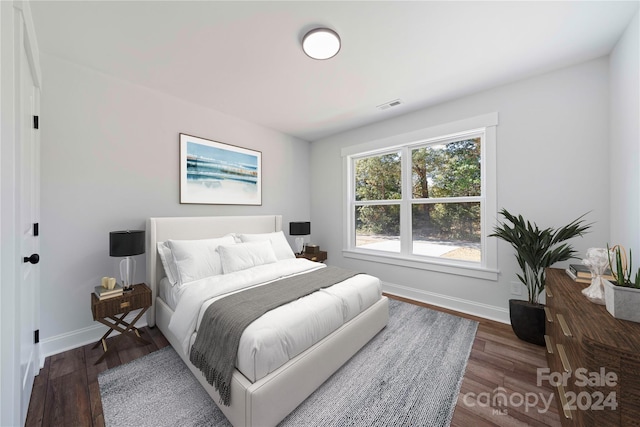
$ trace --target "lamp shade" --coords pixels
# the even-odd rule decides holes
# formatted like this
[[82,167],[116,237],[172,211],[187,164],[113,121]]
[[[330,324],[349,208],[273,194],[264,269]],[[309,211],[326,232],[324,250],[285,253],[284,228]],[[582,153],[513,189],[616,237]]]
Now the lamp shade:
[[125,257],[143,254],[145,251],[145,230],[126,230],[124,231],[113,231],[109,233],[109,254],[113,257]]
[[290,230],[289,234],[293,236],[308,235],[310,235],[310,222],[290,222]]

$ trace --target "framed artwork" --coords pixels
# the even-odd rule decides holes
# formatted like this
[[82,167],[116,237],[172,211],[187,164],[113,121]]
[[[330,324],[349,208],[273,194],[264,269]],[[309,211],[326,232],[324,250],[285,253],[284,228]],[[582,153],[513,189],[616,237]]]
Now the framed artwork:
[[262,205],[261,194],[261,152],[180,133],[180,203],[201,204],[255,205]]

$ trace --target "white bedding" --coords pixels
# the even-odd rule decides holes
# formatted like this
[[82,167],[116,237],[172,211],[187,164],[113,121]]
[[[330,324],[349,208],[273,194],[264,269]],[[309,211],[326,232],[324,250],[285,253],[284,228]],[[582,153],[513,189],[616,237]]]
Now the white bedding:
[[177,286],[173,286],[170,281],[167,277],[163,277],[159,282],[158,291],[158,295],[172,310],[176,309],[178,297],[179,287]]
[[[271,311],[255,321],[243,333],[240,342],[236,367],[252,382],[258,380],[322,339],[380,299],[381,287],[378,278],[362,274]],[[193,282],[180,288],[176,294],[178,301],[169,325],[170,330],[181,339],[182,349],[186,355],[195,339],[196,331],[205,310],[215,300],[248,287],[264,284],[286,276],[300,274],[326,267],[325,265],[302,259],[288,259],[228,274],[215,276]]]

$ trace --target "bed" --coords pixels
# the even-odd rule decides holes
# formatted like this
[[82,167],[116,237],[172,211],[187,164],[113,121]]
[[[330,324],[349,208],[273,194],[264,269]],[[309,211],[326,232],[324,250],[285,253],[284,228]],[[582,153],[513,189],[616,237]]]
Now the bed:
[[[147,283],[152,291],[152,309],[148,310],[147,318],[149,326],[157,326],[234,427],[275,426],[291,412],[386,325],[388,320],[388,299],[380,294],[366,306],[363,311],[355,315],[329,334],[270,372],[255,375],[243,373],[236,366],[230,384],[231,401],[229,406],[222,404],[220,395],[190,360],[187,353],[195,334],[188,339],[176,327],[178,313],[185,312],[184,307],[178,307],[174,298],[167,289],[167,279],[160,253],[157,249],[159,242],[224,238],[230,235],[255,235],[280,233],[282,228],[282,217],[278,215],[257,216],[181,217],[151,218],[147,221]],[[296,269],[306,261],[311,269],[323,265],[304,260],[289,260]],[[187,304],[183,300],[179,296],[178,304]],[[197,287],[190,285],[189,291],[193,291]],[[200,284],[204,278],[192,282]]]

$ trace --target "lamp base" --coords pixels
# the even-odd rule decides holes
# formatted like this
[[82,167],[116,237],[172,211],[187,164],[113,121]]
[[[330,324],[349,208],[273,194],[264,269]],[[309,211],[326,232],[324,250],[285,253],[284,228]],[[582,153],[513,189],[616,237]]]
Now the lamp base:
[[299,237],[295,238],[296,253],[298,254],[302,254],[304,245],[304,238],[300,237]]
[[132,257],[127,257],[122,259],[120,263],[120,272],[122,281],[123,291],[127,292],[132,290],[133,282],[135,276],[136,262]]

